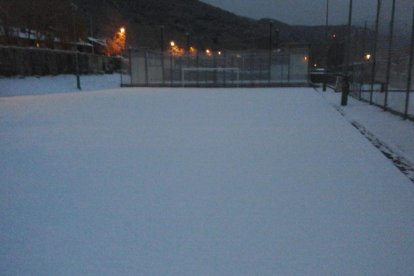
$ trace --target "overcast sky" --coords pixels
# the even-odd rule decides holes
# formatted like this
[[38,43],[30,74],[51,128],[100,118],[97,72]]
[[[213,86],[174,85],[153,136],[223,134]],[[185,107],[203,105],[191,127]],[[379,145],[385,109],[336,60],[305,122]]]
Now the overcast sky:
[[[264,18],[273,18],[289,24],[302,25],[325,25],[326,6],[327,0],[202,0],[202,1],[232,12],[241,15],[257,19]],[[353,9],[355,22],[362,25],[365,20],[369,20],[368,24],[374,24],[376,10],[377,0],[353,0]],[[342,24],[347,22],[349,0],[329,0],[330,6],[330,14],[329,21],[333,24]],[[414,4],[414,0],[396,0],[397,6],[397,14],[396,18],[399,22],[400,28],[405,26],[407,28],[411,26],[411,17]],[[383,11],[390,15],[392,0],[382,0],[383,4]],[[382,17],[384,21],[390,21],[385,14]]]

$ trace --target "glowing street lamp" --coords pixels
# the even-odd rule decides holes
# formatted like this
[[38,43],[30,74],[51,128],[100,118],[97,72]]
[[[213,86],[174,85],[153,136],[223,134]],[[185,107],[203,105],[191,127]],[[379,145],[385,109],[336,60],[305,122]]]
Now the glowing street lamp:
[[222,53],[221,51],[218,51],[218,52],[219,57]]
[[120,33],[123,34],[125,34],[126,31],[124,27],[121,27],[120,29]]
[[371,54],[367,53],[364,57],[366,61],[369,61],[371,58],[372,57]]
[[171,41],[170,44],[171,47],[174,47],[176,45],[174,41]]

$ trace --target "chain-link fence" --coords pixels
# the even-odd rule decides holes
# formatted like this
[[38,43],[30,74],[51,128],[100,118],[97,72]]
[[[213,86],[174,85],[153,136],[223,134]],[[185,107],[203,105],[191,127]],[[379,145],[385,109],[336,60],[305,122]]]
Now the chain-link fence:
[[263,86],[296,85],[308,85],[308,72],[309,46],[299,47],[295,46],[273,51],[245,51],[241,52],[231,51],[200,53],[190,53],[179,56],[166,52],[159,52],[147,50],[130,50],[124,53],[122,65],[122,86],[174,86],[209,87],[213,86],[228,87],[248,86],[246,87]]
[[374,22],[367,22],[365,27],[352,27],[351,42],[348,46],[350,57],[349,65],[351,83],[350,88],[350,95],[357,98],[379,106],[386,110],[394,112],[408,118],[414,118],[414,99],[412,99],[414,90],[414,73],[412,64],[414,47],[414,11],[412,20],[406,16],[400,16],[398,8],[399,2],[394,0],[384,0],[378,2],[376,9],[377,13]]
[[37,48],[27,48],[12,46],[0,46],[0,76],[34,76],[65,74],[88,74],[111,73],[120,69],[120,63],[118,58],[90,54],[71,51],[45,49]]

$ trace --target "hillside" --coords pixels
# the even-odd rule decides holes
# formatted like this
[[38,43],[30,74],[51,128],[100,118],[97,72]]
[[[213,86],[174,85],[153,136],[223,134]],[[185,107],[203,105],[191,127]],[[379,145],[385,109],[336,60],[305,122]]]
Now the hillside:
[[[268,48],[269,28],[269,19],[256,20],[236,15],[196,0],[179,0],[174,2],[166,0],[141,0],[137,1],[131,0],[75,0],[81,12],[93,22],[93,29],[96,35],[106,37],[117,30],[121,25],[127,27],[128,33],[128,44],[135,47],[160,48],[160,25],[165,26],[165,41],[174,40],[183,45],[186,41],[186,33],[190,34],[191,43],[199,48],[220,48],[235,49]],[[276,30],[280,30],[280,42],[305,42],[299,36],[292,33],[292,27],[274,19],[274,44],[277,45]]]

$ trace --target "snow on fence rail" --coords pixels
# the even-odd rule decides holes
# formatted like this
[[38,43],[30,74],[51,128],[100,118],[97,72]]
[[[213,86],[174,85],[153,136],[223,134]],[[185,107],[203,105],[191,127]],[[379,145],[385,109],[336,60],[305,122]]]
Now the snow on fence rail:
[[0,76],[14,76],[18,75],[22,76],[43,75],[75,74],[77,70],[76,61],[76,55],[78,56],[79,66],[79,74],[112,73],[120,68],[119,59],[100,55],[96,55],[72,51],[57,50],[36,48],[28,48],[12,46],[0,46]]
[[222,51],[218,54],[208,54],[200,53],[175,56],[167,52],[164,53],[146,50],[130,50],[124,53],[122,61],[122,78],[121,82],[123,86],[195,86],[199,87],[214,86],[228,87],[237,86],[278,86],[309,85],[309,72],[308,68],[309,52],[309,47],[289,47],[285,49],[279,49],[272,52],[266,51]]

